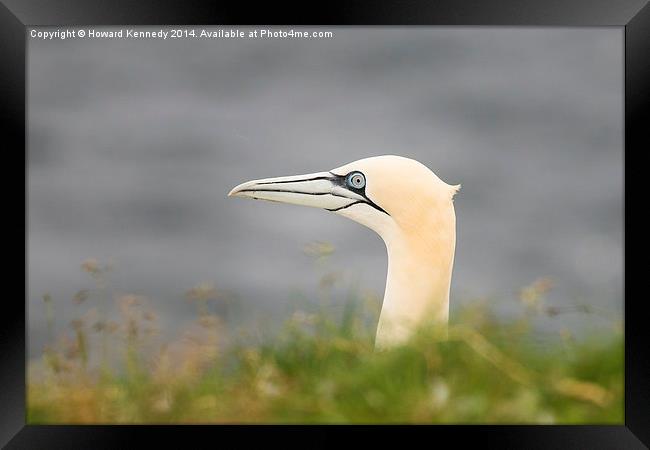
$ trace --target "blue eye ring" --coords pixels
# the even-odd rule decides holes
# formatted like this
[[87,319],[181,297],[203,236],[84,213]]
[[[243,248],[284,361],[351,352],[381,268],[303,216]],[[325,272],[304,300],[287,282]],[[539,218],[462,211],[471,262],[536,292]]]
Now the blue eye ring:
[[366,184],[365,176],[360,172],[352,172],[346,176],[346,184],[350,187],[356,189],[363,189]]

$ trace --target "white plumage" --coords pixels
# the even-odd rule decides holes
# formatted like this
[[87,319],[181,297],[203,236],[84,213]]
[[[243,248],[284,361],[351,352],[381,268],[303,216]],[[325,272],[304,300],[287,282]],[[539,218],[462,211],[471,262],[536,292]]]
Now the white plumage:
[[388,269],[384,299],[378,325],[375,346],[380,349],[399,344],[408,339],[416,328],[424,322],[431,323],[446,331],[449,308],[449,296],[456,238],[453,198],[460,186],[451,186],[444,182],[425,166],[415,160],[391,155],[386,155],[359,160],[326,172],[320,172],[303,175],[254,180],[236,186],[228,195],[253,198],[327,209],[364,225],[378,233],[386,244],[388,256]]

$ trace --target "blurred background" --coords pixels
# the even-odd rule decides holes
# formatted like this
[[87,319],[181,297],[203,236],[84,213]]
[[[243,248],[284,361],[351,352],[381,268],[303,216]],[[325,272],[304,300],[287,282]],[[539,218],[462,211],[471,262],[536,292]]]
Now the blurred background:
[[[75,292],[95,284],[79,267],[89,257],[114,264],[108,279],[115,290],[149,297],[166,333],[174,333],[196,316],[183,294],[198,283],[211,281],[227,300],[229,317],[240,324],[282,322],[297,303],[319,301],[323,271],[335,273],[332,307],[342,303],[351,284],[382,297],[387,265],[384,244],[372,231],[339,216],[315,209],[226,198],[234,185],[255,178],[323,171],[370,155],[395,154],[418,159],[450,184],[463,183],[455,202],[458,234],[451,298],[451,311],[470,299],[485,298],[507,315],[521,287],[546,276],[555,284],[548,300],[558,306],[580,303],[597,307],[622,320],[623,307],[623,30],[618,28],[565,29],[561,28],[332,27],[330,39],[28,40],[28,311],[30,356],[39,355],[46,340],[45,293],[54,300],[58,324],[64,327],[73,314]],[[324,262],[305,252],[304,245],[323,240],[334,250]],[[597,316],[569,316],[572,330],[600,326]]]

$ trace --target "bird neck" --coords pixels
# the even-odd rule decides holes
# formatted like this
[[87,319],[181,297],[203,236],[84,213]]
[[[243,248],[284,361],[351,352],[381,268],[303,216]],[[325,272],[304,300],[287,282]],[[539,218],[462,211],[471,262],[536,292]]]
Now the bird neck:
[[375,346],[380,349],[400,344],[407,340],[417,328],[425,324],[433,324],[446,333],[449,311],[449,295],[455,248],[455,214],[451,201],[448,207],[422,213],[426,216],[412,223],[418,223],[418,227],[400,226],[383,238],[386,244],[388,256],[388,270],[385,293],[377,330]]

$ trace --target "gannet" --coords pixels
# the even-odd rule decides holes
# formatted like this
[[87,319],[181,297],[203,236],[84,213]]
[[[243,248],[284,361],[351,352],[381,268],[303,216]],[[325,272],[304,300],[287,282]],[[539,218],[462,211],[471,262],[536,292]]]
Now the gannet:
[[456,221],[453,199],[461,185],[448,185],[423,164],[412,159],[393,155],[384,155],[359,160],[329,171],[248,181],[233,188],[228,195],[321,208],[351,219],[375,231],[384,241],[388,256],[388,266],[384,297],[376,333],[375,348],[381,350],[404,343],[423,322],[434,326],[446,334],[449,312],[449,298],[456,239]]

